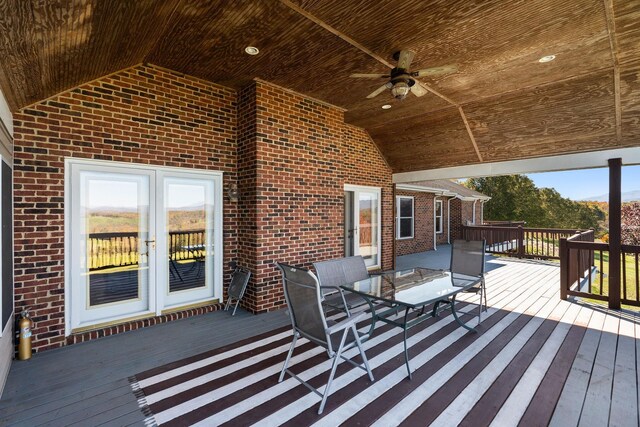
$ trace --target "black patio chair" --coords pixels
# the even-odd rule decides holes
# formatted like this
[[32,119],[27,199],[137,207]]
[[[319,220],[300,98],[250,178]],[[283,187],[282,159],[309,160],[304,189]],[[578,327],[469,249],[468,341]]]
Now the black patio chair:
[[340,288],[341,285],[367,279],[369,276],[364,259],[360,256],[347,257],[317,262],[313,263],[321,289],[321,293],[324,305],[333,308],[348,312],[349,308],[354,308],[364,304],[364,299],[355,294],[351,293],[345,294]]
[[465,292],[470,293],[480,294],[479,315],[479,321],[480,323],[483,309],[483,296],[484,298],[484,311],[487,311],[487,302],[485,280],[484,276],[485,270],[485,262],[486,240],[475,241],[461,240],[454,240],[452,244],[450,266],[450,270],[454,278],[457,275],[469,276],[482,279],[479,284],[465,291]]
[[231,281],[228,290],[228,294],[227,301],[225,305],[225,311],[227,311],[232,303],[232,300],[235,300],[235,305],[232,313],[232,317],[234,315],[240,302],[244,295],[247,286],[251,276],[251,272],[248,270],[234,265],[235,269],[232,275]]
[[[282,274],[284,294],[294,334],[292,343],[279,377],[279,382],[283,381],[286,372],[322,398],[319,409],[318,414],[322,413],[329,394],[339,359],[345,360],[354,366],[366,371],[371,381],[375,381],[362,345],[362,334],[356,329],[357,322],[363,318],[364,313],[355,316],[350,315],[337,323],[326,319],[322,308],[320,287],[316,276],[308,270],[294,267],[284,264],[276,263]],[[329,358],[333,360],[330,374],[326,387],[322,393],[292,372],[287,368],[299,337],[304,337],[313,343],[326,349]],[[362,366],[343,356],[343,352],[357,347],[363,362]]]

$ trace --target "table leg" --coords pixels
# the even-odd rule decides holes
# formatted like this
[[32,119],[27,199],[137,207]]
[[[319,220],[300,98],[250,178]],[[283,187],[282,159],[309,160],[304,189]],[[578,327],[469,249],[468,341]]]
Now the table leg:
[[408,306],[405,310],[404,323],[403,321],[404,339],[404,350],[405,362],[407,369],[408,373],[408,377],[411,381],[412,375],[409,363],[409,359],[407,343],[407,330],[408,332],[407,323],[409,311],[409,307]]
[[470,327],[460,320],[456,312],[455,305],[455,295],[451,298],[450,302],[452,313],[456,322],[463,327],[468,330],[472,332],[477,333],[477,330],[471,327]]

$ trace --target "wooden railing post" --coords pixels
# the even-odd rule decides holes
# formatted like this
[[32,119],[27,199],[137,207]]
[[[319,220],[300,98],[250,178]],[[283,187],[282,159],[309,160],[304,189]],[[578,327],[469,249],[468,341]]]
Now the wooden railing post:
[[621,272],[621,165],[622,163],[620,158],[609,159],[609,240],[609,309],[620,309],[620,304],[621,284],[620,280]]
[[525,253],[524,242],[524,229],[520,224],[517,228],[518,232],[517,235],[519,236],[517,237],[518,243],[518,258],[523,258]]
[[567,238],[561,237],[559,243],[560,270],[560,296],[562,300],[567,300],[568,281],[569,257],[569,252],[567,246]]

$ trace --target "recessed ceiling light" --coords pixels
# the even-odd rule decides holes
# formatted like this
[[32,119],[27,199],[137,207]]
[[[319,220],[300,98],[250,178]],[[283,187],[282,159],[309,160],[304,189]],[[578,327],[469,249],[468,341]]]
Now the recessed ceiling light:
[[256,55],[259,53],[259,49],[256,47],[252,46],[248,46],[245,48],[245,52],[250,55]]
[[387,110],[393,107],[391,106],[393,105],[387,104],[384,105],[383,104],[381,108],[385,110]]
[[540,58],[539,61],[540,63],[544,63],[553,61],[556,57],[555,55],[548,55]]

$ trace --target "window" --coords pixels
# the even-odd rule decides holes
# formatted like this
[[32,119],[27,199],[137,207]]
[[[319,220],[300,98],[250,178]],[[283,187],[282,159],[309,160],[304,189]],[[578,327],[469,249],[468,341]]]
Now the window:
[[435,230],[437,234],[439,234],[443,233],[443,202],[440,200],[436,200],[435,205]]
[[414,198],[406,196],[397,196],[396,203],[397,213],[396,211],[397,220],[396,231],[397,239],[409,239],[414,237]]

